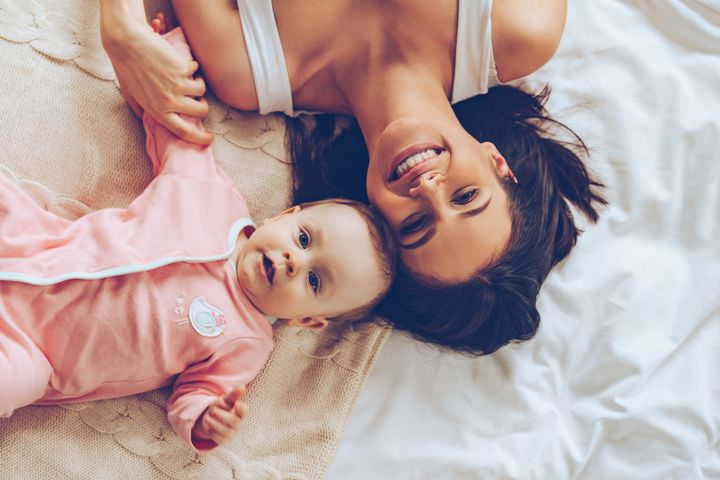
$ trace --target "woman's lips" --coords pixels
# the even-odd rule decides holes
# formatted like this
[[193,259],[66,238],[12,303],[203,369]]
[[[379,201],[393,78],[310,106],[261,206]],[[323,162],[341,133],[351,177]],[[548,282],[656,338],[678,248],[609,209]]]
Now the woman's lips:
[[399,178],[388,184],[388,189],[400,196],[409,196],[412,189],[418,185],[422,176],[428,174],[428,172],[435,172],[442,175],[447,169],[447,163],[449,160],[449,153],[446,151],[441,151],[438,155],[428,159],[416,165],[406,172]]
[[[435,144],[423,143],[421,144],[417,144],[403,149],[397,154],[391,163],[389,172],[387,176],[387,181],[390,183],[394,182],[406,176],[413,171],[414,168],[400,175],[397,174],[397,169],[400,164],[410,157],[427,150],[435,150],[438,155],[445,149]],[[433,159],[428,159],[421,162],[420,165],[426,162]],[[415,165],[416,168],[419,165]]]

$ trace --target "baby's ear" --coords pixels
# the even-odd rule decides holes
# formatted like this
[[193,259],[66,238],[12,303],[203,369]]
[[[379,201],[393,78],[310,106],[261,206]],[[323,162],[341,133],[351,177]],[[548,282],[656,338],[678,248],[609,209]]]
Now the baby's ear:
[[269,223],[270,223],[280,218],[284,215],[286,215],[296,213],[300,211],[302,207],[299,205],[294,205],[272,217],[263,220],[263,225]]
[[298,319],[288,319],[288,325],[294,327],[303,328],[318,329],[326,327],[328,323],[327,319],[323,317],[306,317]]

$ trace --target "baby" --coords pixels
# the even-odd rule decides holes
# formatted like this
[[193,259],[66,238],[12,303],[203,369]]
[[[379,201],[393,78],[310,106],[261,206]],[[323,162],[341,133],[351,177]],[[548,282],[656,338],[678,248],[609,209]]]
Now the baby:
[[[198,451],[209,450],[231,438],[247,410],[241,399],[246,385],[258,374],[273,346],[272,330],[266,315],[287,319],[291,326],[321,328],[329,322],[360,317],[376,306],[389,286],[394,272],[394,248],[391,234],[379,216],[366,206],[351,201],[331,200],[292,207],[255,228],[244,201],[229,178],[215,164],[211,149],[184,142],[146,116],[147,148],[156,177],[142,194],[125,209],[102,209],[70,222],[42,209],[16,185],[0,174],[0,380],[0,416],[8,416],[17,408],[31,404],[52,404],[109,398],[133,394],[173,384],[173,392],[168,402],[168,417],[176,432]],[[186,56],[190,53],[180,29],[165,37]]]

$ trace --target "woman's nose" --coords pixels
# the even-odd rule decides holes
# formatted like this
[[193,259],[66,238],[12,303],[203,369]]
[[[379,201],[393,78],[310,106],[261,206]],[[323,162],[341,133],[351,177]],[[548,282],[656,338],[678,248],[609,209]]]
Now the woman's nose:
[[437,187],[440,182],[441,175],[436,172],[429,172],[419,177],[414,185],[412,185],[409,191],[410,196],[425,196],[433,193],[437,191]]

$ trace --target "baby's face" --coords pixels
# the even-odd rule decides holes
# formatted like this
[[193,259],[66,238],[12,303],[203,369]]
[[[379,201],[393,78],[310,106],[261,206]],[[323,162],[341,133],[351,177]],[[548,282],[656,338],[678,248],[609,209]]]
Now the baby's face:
[[387,283],[377,254],[374,248],[367,225],[360,213],[350,206],[338,204],[319,204],[300,209],[296,207],[267,221],[252,234],[240,251],[237,262],[238,279],[242,288],[252,302],[265,314],[287,319],[322,318],[337,316],[363,306],[381,294]]

